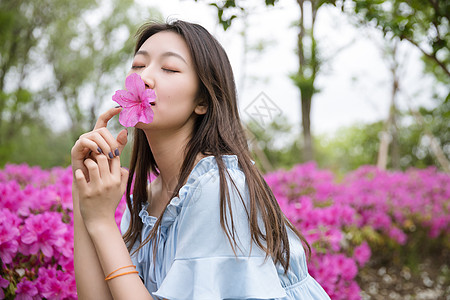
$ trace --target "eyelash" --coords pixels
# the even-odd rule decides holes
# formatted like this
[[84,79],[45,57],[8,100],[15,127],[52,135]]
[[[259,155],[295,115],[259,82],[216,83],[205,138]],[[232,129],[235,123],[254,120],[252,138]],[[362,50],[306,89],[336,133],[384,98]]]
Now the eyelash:
[[[179,71],[166,68],[161,68],[164,72],[171,73],[179,73]],[[130,68],[135,69],[141,69],[146,67],[144,66],[133,66]]]
[[169,73],[178,73],[179,71],[174,70],[165,68],[162,68],[163,71]]

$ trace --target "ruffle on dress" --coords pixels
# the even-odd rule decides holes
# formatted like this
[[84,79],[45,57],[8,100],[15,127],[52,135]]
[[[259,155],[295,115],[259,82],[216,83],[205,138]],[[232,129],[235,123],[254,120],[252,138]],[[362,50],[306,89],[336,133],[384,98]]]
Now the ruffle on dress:
[[[229,180],[228,184],[232,205],[233,217],[240,246],[236,257],[220,224],[220,183],[217,163],[212,155],[200,160],[190,174],[185,185],[179,190],[179,195],[171,200],[164,213],[157,234],[159,239],[155,260],[153,256],[153,240],[146,244],[132,259],[149,292],[157,299],[183,300],[191,299],[200,300],[241,299],[307,300],[314,299],[330,299],[322,287],[308,274],[305,255],[301,242],[288,229],[291,248],[290,267],[286,275],[281,265],[275,265],[270,257],[266,259],[265,254],[256,244],[252,243],[247,216],[245,209],[249,200],[245,176],[239,166],[237,156],[225,154],[222,158],[230,175],[244,199],[244,205]],[[148,204],[144,204],[140,212],[140,217],[143,223],[142,240],[146,238],[158,219],[147,212]],[[130,215],[128,208],[123,217],[121,226],[122,232],[128,227]]]

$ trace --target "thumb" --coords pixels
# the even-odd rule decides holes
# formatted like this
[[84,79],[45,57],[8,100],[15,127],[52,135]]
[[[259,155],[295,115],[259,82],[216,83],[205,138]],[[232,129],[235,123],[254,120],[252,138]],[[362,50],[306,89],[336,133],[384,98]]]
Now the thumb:
[[124,148],[127,142],[127,137],[128,133],[127,129],[123,129],[122,132],[121,130],[117,136],[116,141],[117,141],[119,145],[118,147],[121,154]]
[[129,172],[124,168],[122,166],[121,171],[121,193],[124,194],[126,190],[128,179]]

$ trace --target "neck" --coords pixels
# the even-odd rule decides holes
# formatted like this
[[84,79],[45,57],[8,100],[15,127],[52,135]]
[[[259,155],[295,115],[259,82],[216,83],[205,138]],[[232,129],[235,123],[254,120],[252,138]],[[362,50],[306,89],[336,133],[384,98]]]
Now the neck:
[[160,173],[158,179],[161,185],[161,192],[168,195],[169,198],[175,189],[178,182],[181,166],[184,160],[184,149],[190,138],[189,134],[186,130],[180,129],[181,130],[169,132],[152,132],[146,131],[147,140],[157,165]]

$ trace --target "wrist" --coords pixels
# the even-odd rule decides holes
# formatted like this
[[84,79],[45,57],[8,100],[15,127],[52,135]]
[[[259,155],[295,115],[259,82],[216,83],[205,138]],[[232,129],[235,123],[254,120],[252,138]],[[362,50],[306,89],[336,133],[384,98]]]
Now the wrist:
[[114,218],[110,218],[112,219],[98,220],[94,220],[87,222],[85,220],[85,225],[88,232],[92,239],[94,239],[98,236],[106,236],[118,230],[118,227],[116,223]]

